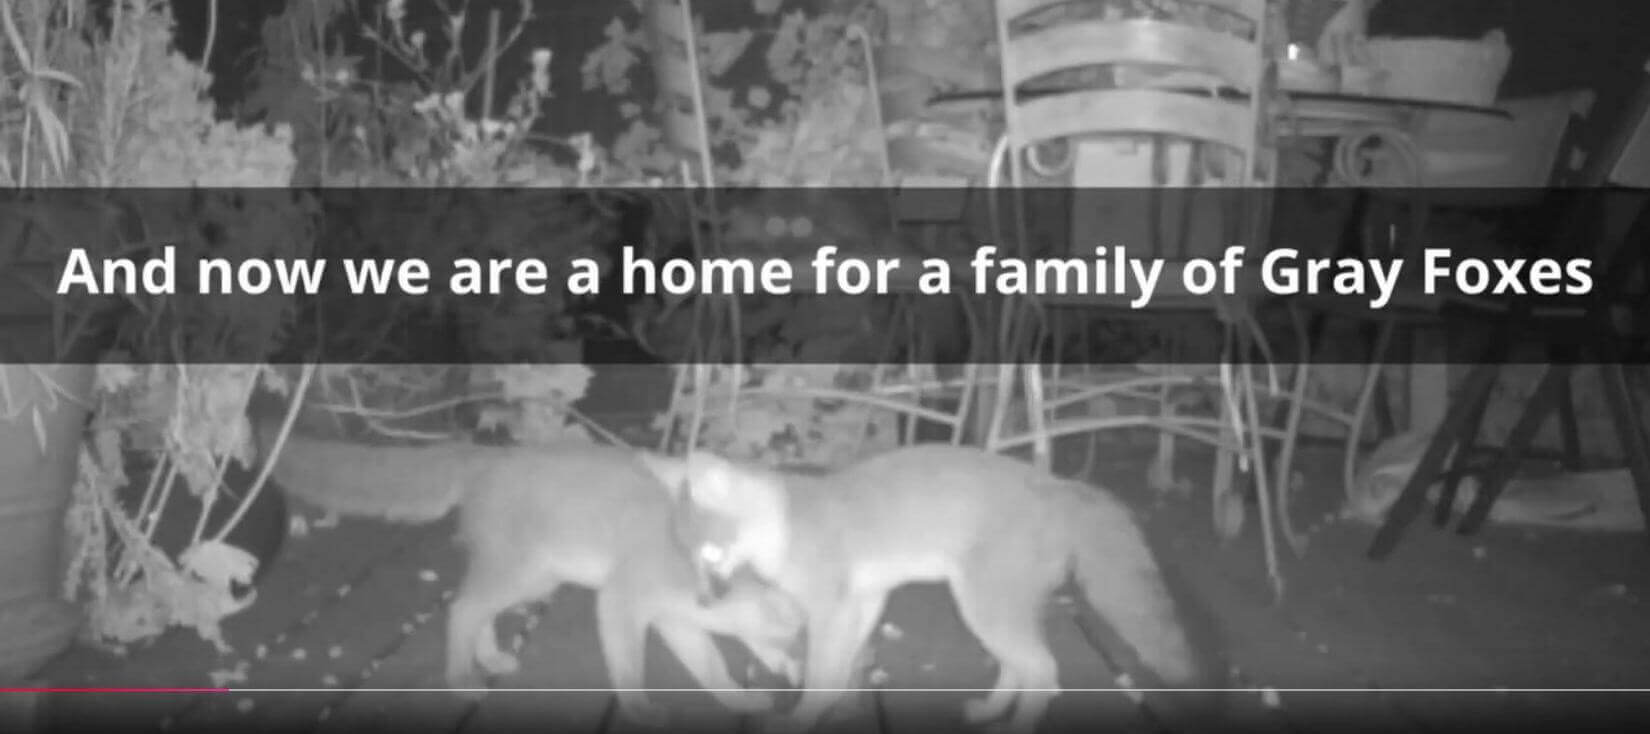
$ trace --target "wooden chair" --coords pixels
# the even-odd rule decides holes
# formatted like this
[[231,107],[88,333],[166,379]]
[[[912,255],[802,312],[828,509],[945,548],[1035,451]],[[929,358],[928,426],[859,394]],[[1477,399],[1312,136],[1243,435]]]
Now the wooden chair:
[[[1595,353],[1617,435],[1637,492],[1640,508],[1650,528],[1650,442],[1643,425],[1643,416],[1627,379],[1621,322],[1623,313],[1644,319],[1644,296],[1634,294],[1633,275],[1645,281],[1650,269],[1642,244],[1650,234],[1650,206],[1642,202],[1635,220],[1620,239],[1604,242],[1594,228],[1600,212],[1595,206],[1612,187],[1650,191],[1650,64],[1617,130],[1589,160],[1577,184],[1590,191],[1578,194],[1564,222],[1555,251],[1572,256],[1592,256],[1598,265],[1596,291],[1572,304],[1544,302],[1541,310],[1522,300],[1502,322],[1488,353],[1465,378],[1444,419],[1392,507],[1369,549],[1370,558],[1383,559],[1392,553],[1406,528],[1421,512],[1429,488],[1442,476],[1459,476],[1468,457],[1457,448],[1472,442],[1511,341],[1525,335],[1542,337]],[[1485,474],[1480,489],[1457,530],[1463,534],[1475,533],[1488,517],[1494,503],[1540,427],[1564,398],[1577,354],[1572,352],[1561,362],[1550,365],[1508,436],[1500,455]],[[1449,521],[1455,500],[1453,480],[1439,496],[1436,517],[1441,526]]]
[[[1073,15],[1076,4],[1051,0],[996,0],[1006,128],[1003,148],[1007,182],[995,170],[990,182],[1012,184],[1014,192],[1044,182],[1071,185],[1082,198],[1084,190],[1110,187],[1150,190],[1153,201],[1140,207],[1132,192],[1111,191],[1098,200],[1115,205],[1107,212],[1089,202],[1072,206],[1071,241],[1086,256],[1097,241],[1136,242],[1137,238],[1114,239],[1116,218],[1136,209],[1161,213],[1163,200],[1197,203],[1210,192],[1231,195],[1214,210],[1212,234],[1257,245],[1265,243],[1269,217],[1268,198],[1261,192],[1275,174],[1270,121],[1275,76],[1267,44],[1267,0],[1202,0],[1203,17],[1223,17],[1231,28],[1219,31],[1176,20]],[[1301,412],[1292,410],[1282,431],[1262,428],[1258,416],[1261,395],[1247,355],[1228,351],[1229,362],[1198,375],[1183,370],[1046,377],[1040,368],[1014,366],[1019,355],[1009,350],[999,375],[998,409],[988,445],[1001,450],[1030,445],[1037,462],[1048,464],[1054,437],[1141,425],[1206,441],[1218,448],[1214,494],[1217,528],[1230,537],[1241,525],[1242,500],[1232,490],[1233,469],[1241,462],[1255,472],[1269,575],[1280,593],[1282,581],[1273,538],[1274,494],[1260,447],[1263,436],[1284,441],[1282,465],[1290,464]],[[1210,419],[1173,414],[1060,418],[1055,407],[1110,396],[1157,395],[1196,381],[1221,381],[1220,416]],[[1153,310],[1180,308],[1213,313],[1225,320],[1241,350],[1247,347],[1250,295],[1260,295],[1258,283],[1235,298],[1162,291],[1179,287],[1180,271],[1166,267]],[[1019,436],[1002,435],[1011,387],[1017,382],[1024,393],[1027,429]],[[1014,304],[1018,329],[1029,332],[1051,309],[1050,298]],[[1061,300],[1059,306],[1099,308],[1126,306],[1128,295]],[[1117,147],[1133,144],[1150,155],[1133,176],[1119,175],[1130,163]],[[1303,364],[1296,368],[1290,397],[1300,406],[1308,371]],[[1182,257],[1210,252],[1163,252],[1164,238],[1151,236],[1157,256]],[[1025,218],[1016,216],[1014,237],[1025,243]],[[1051,156],[1052,144],[1065,144],[1068,155]]]

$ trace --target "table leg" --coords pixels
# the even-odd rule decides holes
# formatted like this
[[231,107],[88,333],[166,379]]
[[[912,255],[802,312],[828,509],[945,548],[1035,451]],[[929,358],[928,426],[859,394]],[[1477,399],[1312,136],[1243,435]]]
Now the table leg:
[[1461,441],[1460,436],[1480,400],[1487,400],[1500,372],[1500,365],[1490,360],[1474,366],[1449,407],[1446,418],[1435,433],[1401,493],[1388,512],[1386,520],[1377,532],[1367,555],[1374,560],[1383,560],[1394,550],[1402,534],[1420,513],[1425,503],[1428,486],[1438,477]]
[[[1650,451],[1645,448],[1650,439],[1646,434],[1636,399],[1626,377],[1627,366],[1616,360],[1602,365],[1600,370],[1617,435],[1625,454],[1641,513],[1645,519],[1646,526],[1650,529]],[[1620,360],[1620,354],[1612,354],[1615,359]]]
[[1443,342],[1439,334],[1426,330],[1421,330],[1412,337],[1412,350],[1408,367],[1408,415],[1407,426],[1410,431],[1429,432],[1436,430],[1442,422],[1448,405],[1449,373]]

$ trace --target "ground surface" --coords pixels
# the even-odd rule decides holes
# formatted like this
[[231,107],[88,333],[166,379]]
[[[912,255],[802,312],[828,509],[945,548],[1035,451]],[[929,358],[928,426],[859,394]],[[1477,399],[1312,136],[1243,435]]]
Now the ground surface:
[[[1493,693],[1457,694],[1392,692],[1404,688],[1549,688],[1650,687],[1650,618],[1645,605],[1650,556],[1641,537],[1538,535],[1492,530],[1467,540],[1426,527],[1413,528],[1394,558],[1382,564],[1363,559],[1371,531],[1338,525],[1317,531],[1305,556],[1285,564],[1290,588],[1276,606],[1265,582],[1256,532],[1224,545],[1211,534],[1206,498],[1152,501],[1136,451],[1114,451],[1095,473],[1098,481],[1136,499],[1154,535],[1195,602],[1200,632],[1218,644],[1243,690],[1223,696],[1218,709],[1190,706],[1187,694],[1148,696],[1145,710],[1117,692],[1068,693],[1056,701],[1046,730],[1167,731],[1430,731],[1479,723],[1586,731],[1650,717],[1650,695]],[[87,648],[70,652],[47,673],[57,686],[226,686],[240,690],[225,694],[55,695],[46,705],[51,731],[164,730],[478,732],[531,726],[534,731],[598,732],[630,728],[614,719],[606,692],[496,693],[474,705],[440,692],[360,691],[440,687],[444,601],[461,568],[448,525],[405,527],[347,520],[292,540],[261,590],[259,604],[226,624],[235,652],[222,656],[187,634],[173,634],[120,658]],[[957,689],[991,685],[992,663],[958,621],[947,592],[914,587],[896,594],[876,646],[876,681],[883,688]],[[495,687],[599,689],[606,683],[594,633],[590,593],[568,591],[504,628],[522,647],[523,670]],[[867,699],[851,728],[896,732],[956,725],[959,704],[969,693],[883,691]],[[1067,688],[1114,688],[1114,676],[1080,629],[1069,602],[1051,606],[1049,630]],[[663,696],[682,711],[681,725],[728,730],[743,723],[721,712],[700,692]],[[685,673],[656,645],[650,657],[650,687],[691,687]],[[1379,688],[1387,692],[1282,693],[1273,702],[1263,688]],[[1309,476],[1329,477],[1334,456],[1308,456]],[[256,692],[261,688],[327,688],[329,693]],[[1194,480],[1208,475],[1194,455],[1183,472]]]

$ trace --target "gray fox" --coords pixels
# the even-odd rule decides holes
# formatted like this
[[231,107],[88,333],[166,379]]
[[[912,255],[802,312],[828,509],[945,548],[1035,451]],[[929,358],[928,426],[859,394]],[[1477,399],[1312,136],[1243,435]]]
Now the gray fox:
[[1088,602],[1166,683],[1184,686],[1198,677],[1200,670],[1156,560],[1130,510],[1111,494],[1082,483],[1058,478],[1021,461],[973,448],[933,444],[896,449],[820,477],[778,472],[702,453],[677,460],[649,457],[649,466],[679,492],[673,531],[695,559],[703,597],[718,597],[742,569],[754,572],[791,594],[806,613],[808,628],[802,695],[785,728],[810,729],[837,703],[892,590],[910,582],[948,582],[965,623],[999,663],[994,691],[965,705],[965,717],[973,724],[999,719],[1014,710],[1006,728],[1020,733],[1033,731],[1059,687],[1056,664],[1041,628],[1042,612],[1054,592],[1074,574]]
[[495,617],[518,604],[549,596],[564,583],[595,589],[599,641],[622,713],[641,724],[662,724],[664,715],[642,693],[646,635],[652,627],[693,676],[723,705],[738,712],[767,711],[773,702],[766,692],[739,689],[711,635],[737,637],[769,670],[795,680],[799,665],[792,655],[805,620],[790,597],[750,576],[735,581],[736,590],[713,605],[699,605],[693,563],[670,536],[671,494],[630,449],[595,445],[537,446],[491,446],[454,442],[425,446],[373,446],[292,435],[277,458],[272,475],[290,494],[339,512],[376,515],[403,522],[430,522],[458,507],[458,539],[468,553],[467,571],[448,611],[446,681],[451,688],[475,691],[485,684],[481,672],[502,676],[517,670],[517,660],[498,646]]

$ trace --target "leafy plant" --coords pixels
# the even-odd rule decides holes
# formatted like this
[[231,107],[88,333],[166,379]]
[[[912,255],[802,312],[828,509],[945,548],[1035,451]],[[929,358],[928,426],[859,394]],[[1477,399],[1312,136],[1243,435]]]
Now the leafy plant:
[[[247,402],[259,386],[285,393],[288,389],[282,374],[260,365],[144,366],[105,364],[98,367],[95,415],[88,443],[81,451],[78,476],[67,524],[74,544],[65,584],[70,595],[88,605],[89,632],[95,640],[120,646],[148,639],[175,625],[191,629],[221,649],[227,648],[219,627],[222,619],[249,606],[256,596],[236,597],[234,585],[251,583],[258,559],[225,541],[242,515],[265,488],[262,478],[245,492],[228,521],[214,529],[207,526],[215,502],[230,501],[221,491],[229,460],[251,465],[257,453],[247,418]],[[202,503],[189,545],[173,558],[155,544],[156,529],[189,505],[171,505],[168,500],[173,492],[192,492]],[[153,456],[156,461],[136,509],[122,499],[129,454]]]
[[[210,75],[174,50],[170,6],[159,0],[119,0],[95,5],[78,0],[5,1],[0,8],[6,43],[0,65],[0,182],[12,187],[85,186],[6,202],[21,235],[7,267],[61,263],[70,248],[86,248],[91,258],[154,255],[163,243],[186,253],[239,259],[296,257],[307,253],[313,211],[302,197],[286,190],[295,169],[291,130],[221,121],[205,94]],[[254,385],[269,374],[261,365],[203,367],[165,362],[209,361],[213,355],[263,354],[285,336],[291,303],[262,298],[252,303],[184,294],[128,296],[111,308],[111,296],[51,300],[57,354],[67,354],[79,334],[113,333],[117,350],[99,370],[91,439],[79,449],[79,473],[67,524],[74,562],[66,580],[66,593],[87,603],[93,636],[128,643],[174,625],[189,626],[217,642],[217,620],[245,605],[229,589],[252,574],[250,556],[222,542],[234,523],[208,530],[202,517],[190,546],[173,558],[151,542],[168,492],[191,491],[209,507],[217,500],[222,471],[232,457],[246,458],[245,401]],[[158,468],[136,511],[118,501],[130,452],[155,457]],[[118,364],[135,355],[141,365]]]
[[[722,186],[864,186],[881,184],[880,151],[882,135],[868,115],[870,108],[860,42],[848,29],[867,20],[869,11],[812,12],[793,3],[757,1],[748,19],[754,25],[729,29],[708,29],[702,17],[696,18],[700,65],[704,79],[705,114],[717,160],[716,183]],[[658,104],[644,96],[654,87],[642,73],[651,54],[635,16],[619,16],[608,25],[605,42],[589,53],[583,66],[587,88],[604,90],[622,105],[628,125],[615,138],[611,147],[616,166],[647,176],[671,179],[676,157],[643,112]]]
[[[874,405],[846,398],[849,393],[866,390],[876,373],[900,369],[873,365],[816,364],[764,364],[710,370],[701,395],[691,383],[682,385],[677,404],[690,405],[699,400],[697,447],[710,447],[724,454],[775,465],[836,466],[865,454],[897,445],[901,436],[895,414]],[[694,417],[667,413],[657,418],[654,428],[687,434],[686,421]]]
[[[781,188],[882,185],[884,132],[877,127],[861,27],[874,25],[874,10],[867,4],[841,3],[841,9],[781,2],[754,2],[744,26],[711,28],[703,18],[695,18],[707,126],[716,165],[714,183],[721,187]],[[679,384],[674,403],[680,410],[703,411],[703,432],[685,431],[701,444],[753,458],[779,462],[834,462],[898,438],[891,415],[876,408],[834,400],[776,395],[775,387],[836,389],[860,382],[881,368],[860,364],[806,367],[776,367],[779,360],[873,362],[890,356],[882,349],[901,322],[869,298],[850,308],[840,299],[740,298],[736,330],[725,338],[738,343],[751,366],[710,368],[708,385]],[[725,254],[795,258],[823,243],[858,245],[874,242],[874,209],[842,204],[831,193],[804,197],[754,194],[701,225],[719,230]],[[607,27],[606,40],[583,64],[587,87],[606,91],[623,103],[627,125],[611,145],[616,166],[648,176],[672,179],[677,156],[645,114],[649,50],[632,18],[617,18]],[[657,353],[679,363],[706,344],[680,342],[681,335],[703,333],[692,326],[698,313],[667,307],[638,311],[636,330]],[[655,427],[680,436],[692,417],[673,412],[660,418]],[[712,348],[715,358],[730,356],[729,350]]]
[[543,365],[393,365],[341,364],[320,366],[315,387],[306,399],[304,429],[360,442],[468,440],[472,432],[501,432],[519,443],[542,444],[600,439],[618,442],[610,433],[574,407],[587,388],[593,372],[572,354],[566,363]]

